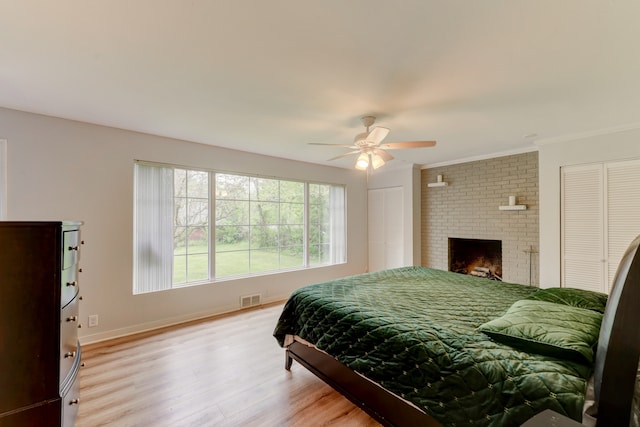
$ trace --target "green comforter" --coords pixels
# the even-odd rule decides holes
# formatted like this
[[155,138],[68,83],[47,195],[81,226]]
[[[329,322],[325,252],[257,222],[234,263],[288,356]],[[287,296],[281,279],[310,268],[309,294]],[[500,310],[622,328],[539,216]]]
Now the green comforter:
[[530,295],[536,289],[518,285],[488,280],[422,267],[405,267],[349,277],[308,286],[295,291],[286,304],[273,334],[282,347],[286,334],[297,335],[337,358],[342,363],[416,405],[447,426],[516,426],[544,409],[549,408],[580,421],[585,389],[593,367],[588,364],[523,352],[496,342],[475,328],[504,314],[514,302]]

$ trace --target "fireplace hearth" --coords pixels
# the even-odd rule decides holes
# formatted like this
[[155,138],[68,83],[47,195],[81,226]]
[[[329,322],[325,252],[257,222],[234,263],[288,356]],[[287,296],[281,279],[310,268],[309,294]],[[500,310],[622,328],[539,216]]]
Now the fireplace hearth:
[[457,238],[449,238],[449,270],[453,272],[502,281],[502,242],[498,240],[472,239]]

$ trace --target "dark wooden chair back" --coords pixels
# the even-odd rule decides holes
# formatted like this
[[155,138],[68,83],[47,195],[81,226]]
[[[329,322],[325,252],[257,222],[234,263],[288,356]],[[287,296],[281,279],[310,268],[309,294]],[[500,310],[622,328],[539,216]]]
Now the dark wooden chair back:
[[640,235],[630,245],[619,264],[603,318],[596,355],[594,378],[595,396],[597,407],[597,427],[617,426],[629,426],[633,395],[640,353]]

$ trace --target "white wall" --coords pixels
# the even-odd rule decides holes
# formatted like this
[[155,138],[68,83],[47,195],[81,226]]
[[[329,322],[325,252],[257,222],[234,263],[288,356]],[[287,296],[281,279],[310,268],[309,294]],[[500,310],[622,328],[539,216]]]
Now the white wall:
[[[6,139],[8,164],[7,220],[80,220],[86,222],[81,232],[84,242],[81,258],[80,288],[83,299],[79,313],[84,327],[79,331],[82,343],[86,343],[209,315],[239,309],[239,296],[260,293],[264,302],[286,299],[294,289],[307,284],[366,271],[366,239],[366,176],[358,171],[316,165],[263,156],[100,126],[37,115],[0,108],[0,139]],[[348,264],[241,279],[141,295],[132,295],[133,166],[134,159],[144,160],[242,173],[347,184],[348,232]],[[99,326],[88,330],[86,317],[91,314],[99,314]]]
[[561,166],[629,159],[640,158],[640,129],[636,129],[584,137],[574,140],[545,144],[541,144],[539,151],[540,207],[540,287],[545,288],[560,285],[561,272],[560,267],[561,256],[560,245],[560,170]]
[[403,235],[404,242],[403,257],[403,265],[409,266],[416,265],[420,265],[421,259],[421,220],[421,199],[420,184],[421,174],[419,165],[404,165],[399,167],[384,169],[384,167],[375,171],[369,176],[368,189],[375,189],[395,187],[403,187],[404,215],[403,222],[404,226]]

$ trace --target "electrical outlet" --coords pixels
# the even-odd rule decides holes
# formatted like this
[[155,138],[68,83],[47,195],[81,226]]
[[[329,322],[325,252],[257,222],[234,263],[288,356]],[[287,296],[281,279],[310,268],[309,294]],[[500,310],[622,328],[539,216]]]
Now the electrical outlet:
[[99,320],[97,313],[96,315],[90,315],[88,318],[88,327],[94,327],[98,326]]

